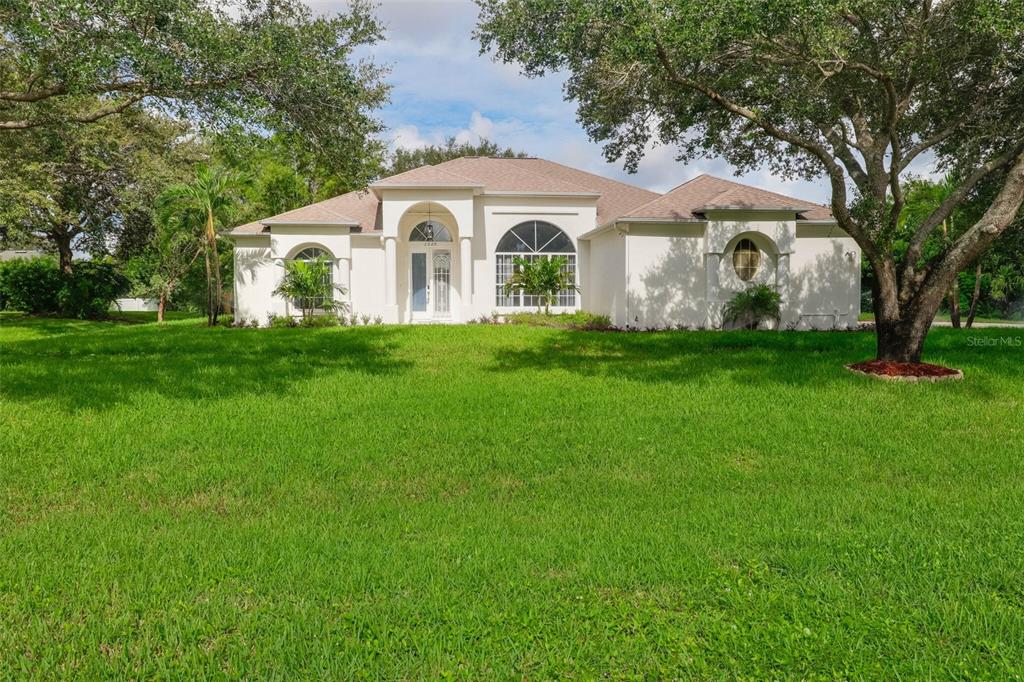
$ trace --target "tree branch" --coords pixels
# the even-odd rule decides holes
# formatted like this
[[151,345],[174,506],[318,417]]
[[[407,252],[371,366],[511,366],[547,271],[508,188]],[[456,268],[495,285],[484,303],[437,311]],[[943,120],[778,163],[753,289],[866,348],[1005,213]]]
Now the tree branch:
[[928,269],[926,273],[921,279],[922,290],[930,291],[932,296],[944,296],[952,280],[961,270],[981,256],[985,251],[1013,222],[1024,203],[1024,151],[1018,146],[1017,155],[1013,158],[1013,165],[996,197],[981,218],[959,238],[936,266]]
[[25,130],[61,121],[68,121],[78,123],[92,123],[108,116],[120,113],[142,100],[146,95],[139,94],[128,98],[122,102],[105,106],[87,114],[79,114],[68,117],[44,117],[39,119],[8,121],[0,121],[0,130]]
[[790,144],[806,151],[821,161],[831,182],[832,190],[832,212],[838,223],[861,247],[872,263],[881,262],[882,256],[873,240],[869,239],[850,213],[847,204],[846,178],[841,167],[825,147],[813,140],[809,140],[785,130],[766,120],[750,109],[732,101],[708,86],[681,75],[676,70],[664,46],[656,36],[654,40],[658,57],[669,78],[680,86],[700,92],[720,108],[749,121],[771,137]]
[[[991,159],[974,170],[919,226],[912,237],[906,253],[901,275],[901,299],[911,295],[915,278],[915,269],[927,238],[952,212],[967,196],[979,182],[991,173],[1014,161],[1024,149],[1024,140],[1021,140],[999,155]],[[918,282],[923,281],[917,277]]]

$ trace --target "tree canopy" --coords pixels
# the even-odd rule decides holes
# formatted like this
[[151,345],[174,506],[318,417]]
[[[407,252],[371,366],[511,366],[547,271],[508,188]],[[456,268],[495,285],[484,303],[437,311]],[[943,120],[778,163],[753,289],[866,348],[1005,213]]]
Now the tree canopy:
[[[580,120],[591,137],[605,143],[606,155],[634,169],[653,142],[676,145],[682,162],[701,156],[721,156],[741,171],[764,166],[785,177],[826,178],[832,193],[831,208],[840,226],[858,242],[875,273],[874,300],[880,359],[919,360],[925,335],[951,281],[1013,224],[1024,196],[1024,3],[1020,0],[787,0],[767,3],[756,0],[482,0],[478,34],[484,50],[494,49],[499,60],[519,63],[528,75],[566,71],[566,95],[577,101]],[[955,189],[919,225],[901,249],[897,244],[905,201],[904,185],[915,163],[930,160],[954,179]],[[928,239],[957,206],[972,198],[982,182],[994,183],[997,191],[976,221],[929,258],[923,252]]]
[[384,175],[393,175],[427,165],[433,165],[465,156],[478,156],[508,158],[527,158],[529,154],[522,151],[517,151],[510,147],[502,148],[498,144],[487,139],[481,139],[478,143],[466,142],[458,142],[455,137],[449,137],[440,145],[430,145],[415,149],[397,148],[393,154]]
[[316,17],[301,0],[238,0],[214,3],[194,0],[6,0],[0,9],[0,131],[23,131],[41,127],[93,122],[145,105],[215,129],[231,124],[298,135],[312,152],[330,160],[348,175],[358,176],[373,172],[363,167],[369,151],[373,157],[373,143],[367,144],[382,128],[372,112],[387,99],[380,66],[353,57],[353,49],[379,40],[382,29],[366,1],[354,0],[343,14]]
[[152,208],[155,198],[167,184],[178,181],[200,152],[196,144],[179,139],[188,128],[178,122],[140,110],[133,110],[89,125],[71,124],[35,128],[15,135],[0,133],[0,223],[5,227],[2,242],[23,245],[40,244],[59,253],[62,269],[70,272],[73,249],[85,251],[93,256],[122,255],[142,249],[152,235]]

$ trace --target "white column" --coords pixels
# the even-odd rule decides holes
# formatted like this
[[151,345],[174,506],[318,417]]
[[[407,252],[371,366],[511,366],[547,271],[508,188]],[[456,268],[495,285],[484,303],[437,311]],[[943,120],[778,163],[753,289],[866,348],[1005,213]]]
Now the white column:
[[720,287],[719,282],[719,270],[721,257],[721,253],[708,253],[706,256],[706,288],[707,322],[710,327],[715,328],[721,325],[721,315],[720,304],[718,300]]
[[462,316],[462,321],[468,321],[472,318],[473,304],[473,273],[472,250],[472,242],[471,238],[465,237],[460,238],[460,258],[459,262],[460,274],[460,293]]
[[384,241],[385,251],[385,321],[391,323],[398,323],[397,288],[397,241],[395,237],[385,237]]

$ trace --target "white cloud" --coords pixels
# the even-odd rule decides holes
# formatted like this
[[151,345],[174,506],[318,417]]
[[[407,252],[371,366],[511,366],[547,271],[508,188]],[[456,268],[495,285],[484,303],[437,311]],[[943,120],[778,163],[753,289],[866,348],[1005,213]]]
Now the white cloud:
[[407,125],[395,128],[390,131],[391,139],[390,146],[393,148],[403,148],[412,150],[422,148],[432,144],[432,140],[422,137],[417,126],[413,125]]
[[[479,43],[471,37],[477,18],[477,6],[470,0],[383,0],[376,12],[388,29],[385,40],[359,54],[391,66],[392,102],[381,114],[389,129],[386,138],[391,147],[417,148],[442,142],[449,135],[461,142],[475,142],[482,138],[536,155],[657,191],[666,191],[703,172],[732,179],[735,171],[722,159],[699,160],[688,164],[678,163],[673,147],[651,146],[634,174],[625,173],[621,162],[609,163],[604,158],[600,144],[590,141],[576,120],[576,105],[563,99],[564,75],[555,74],[531,80],[521,75],[517,66],[498,63],[479,53]],[[826,182],[787,182],[761,169],[735,179],[763,188],[823,203],[829,198]],[[345,10],[345,0],[307,0],[318,15]]]
[[459,131],[455,136],[456,141],[460,143],[478,143],[483,139],[493,140],[495,132],[495,125],[492,120],[484,116],[478,111],[473,111],[470,120],[468,128]]

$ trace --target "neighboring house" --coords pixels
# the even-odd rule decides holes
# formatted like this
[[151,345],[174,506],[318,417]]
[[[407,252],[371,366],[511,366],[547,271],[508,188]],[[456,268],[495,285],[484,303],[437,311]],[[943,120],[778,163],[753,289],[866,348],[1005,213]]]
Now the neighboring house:
[[46,255],[46,253],[40,250],[30,249],[13,249],[0,251],[0,262],[5,261],[23,259],[29,259],[42,257]]
[[720,326],[722,305],[736,292],[755,282],[777,288],[783,299],[783,325],[806,329],[856,326],[860,299],[860,249],[836,224],[826,207],[703,174],[663,195],[538,158],[512,159],[466,157],[384,178],[367,188],[238,227],[228,234],[235,242],[235,281],[236,319],[267,321],[271,315],[298,315],[294,304],[272,293],[283,275],[285,261],[323,256],[331,260],[333,283],[344,288],[351,312],[383,318],[387,322],[464,322],[486,315],[534,309],[536,302],[521,294],[505,295],[501,285],[513,270],[513,257],[566,256],[582,292],[562,291],[556,311],[585,310],[608,315],[617,326]]

